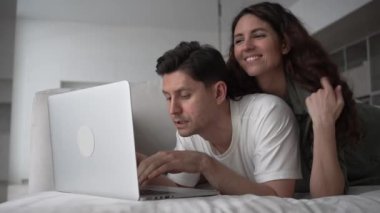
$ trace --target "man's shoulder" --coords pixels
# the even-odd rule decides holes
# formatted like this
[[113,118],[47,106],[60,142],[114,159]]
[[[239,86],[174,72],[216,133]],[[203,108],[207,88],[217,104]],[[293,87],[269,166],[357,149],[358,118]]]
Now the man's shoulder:
[[257,94],[253,94],[244,96],[238,101],[232,104],[232,107],[234,114],[244,117],[251,117],[256,119],[260,117],[266,117],[267,115],[278,116],[285,116],[291,113],[291,109],[280,97],[268,94],[263,94],[259,93]]
[[282,106],[287,104],[279,97],[274,95],[261,93],[255,93],[257,94],[252,94],[243,96],[239,101],[237,101],[239,104],[244,105],[264,106],[268,107],[269,106],[274,106],[278,105]]

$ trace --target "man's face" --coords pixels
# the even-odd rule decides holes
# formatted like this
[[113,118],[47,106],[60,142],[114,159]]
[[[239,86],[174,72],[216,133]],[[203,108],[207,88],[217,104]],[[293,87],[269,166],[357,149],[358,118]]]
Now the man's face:
[[206,87],[201,81],[197,81],[181,70],[178,70],[168,74],[163,75],[163,93],[166,99],[170,116],[180,135],[184,137],[190,136],[194,134],[201,134],[207,130],[208,126],[212,124],[213,115],[217,106],[214,95],[213,86]]

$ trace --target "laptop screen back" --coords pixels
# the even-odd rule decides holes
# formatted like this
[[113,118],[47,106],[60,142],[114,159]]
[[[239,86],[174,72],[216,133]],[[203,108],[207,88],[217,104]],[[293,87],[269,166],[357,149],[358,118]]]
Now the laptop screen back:
[[134,136],[129,82],[124,81],[51,96],[48,101],[51,131],[55,184],[57,191],[91,194],[135,200],[139,199],[139,192],[136,165]]

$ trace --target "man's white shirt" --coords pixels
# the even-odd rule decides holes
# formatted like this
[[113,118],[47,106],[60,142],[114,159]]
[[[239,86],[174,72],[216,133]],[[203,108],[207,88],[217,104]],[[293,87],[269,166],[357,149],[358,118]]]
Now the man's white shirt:
[[[189,150],[202,152],[207,154],[239,174],[255,182],[260,183],[274,180],[285,179],[300,179],[301,177],[299,154],[299,136],[297,122],[291,110],[283,100],[275,96],[266,94],[253,94],[242,97],[240,101],[234,101],[230,100],[230,105],[232,125],[232,138],[230,146],[225,153],[218,153],[208,142],[198,135],[193,135],[189,137],[182,137],[177,133],[177,137],[176,150]],[[169,178],[180,185],[194,187],[198,182],[201,174],[195,173],[193,174],[187,173],[168,174]]]

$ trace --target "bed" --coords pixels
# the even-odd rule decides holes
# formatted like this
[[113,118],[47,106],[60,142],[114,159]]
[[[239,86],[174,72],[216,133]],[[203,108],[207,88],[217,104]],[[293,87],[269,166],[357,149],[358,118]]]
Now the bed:
[[217,212],[304,212],[322,213],[335,212],[380,212],[380,186],[368,186],[366,187],[355,187],[350,190],[349,195],[336,196],[313,199],[280,198],[269,196],[262,197],[253,195],[246,195],[234,196],[220,195],[209,197],[178,199],[174,199],[155,201],[132,201],[84,195],[64,193],[53,191],[47,191],[29,195],[22,198],[4,203],[0,205],[0,212],[24,213],[65,212],[69,213],[112,212],[136,213],[157,212],[202,212],[206,213]]

